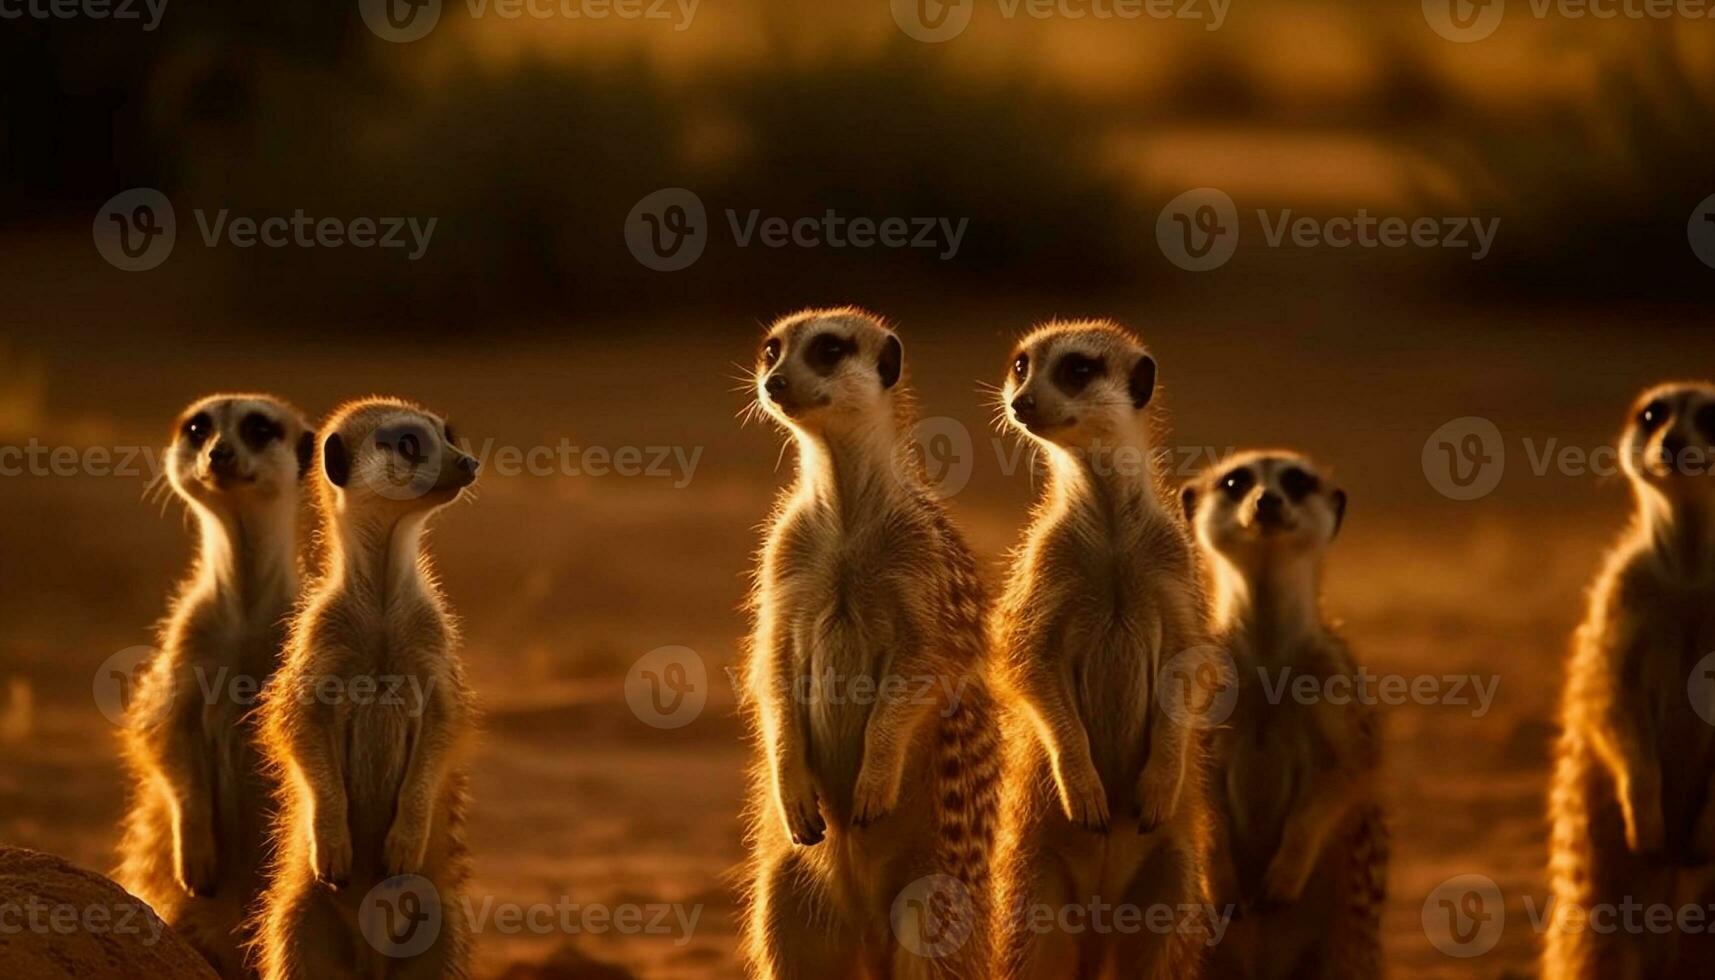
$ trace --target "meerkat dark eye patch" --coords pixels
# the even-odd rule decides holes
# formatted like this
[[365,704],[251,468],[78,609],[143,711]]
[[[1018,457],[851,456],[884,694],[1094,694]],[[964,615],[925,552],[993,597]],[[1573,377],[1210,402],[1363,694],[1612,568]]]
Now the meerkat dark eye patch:
[[181,428],[181,435],[194,446],[200,446],[213,431],[213,419],[207,412],[198,412],[184,422]]
[[1319,489],[1320,483],[1316,477],[1297,467],[1289,467],[1280,474],[1279,480],[1281,488],[1289,500],[1296,504]]
[[1221,480],[1219,485],[1228,498],[1236,502],[1242,500],[1255,485],[1256,479],[1253,473],[1247,468],[1242,467],[1231,471]]
[[883,389],[891,389],[899,380],[902,373],[903,361],[902,343],[897,336],[890,334],[884,340],[881,353],[878,359],[877,366],[878,373]]
[[1651,433],[1661,426],[1667,417],[1670,409],[1666,401],[1662,399],[1656,399],[1642,409],[1637,418],[1637,424],[1644,433]]
[[416,432],[404,432],[397,435],[393,441],[393,446],[398,455],[407,462],[414,464],[419,462],[424,458],[422,439]]
[[296,448],[296,453],[298,465],[298,475],[301,480],[310,469],[313,459],[315,444],[315,432],[305,431],[300,436]]
[[1076,352],[1064,354],[1056,363],[1053,374],[1055,386],[1069,396],[1077,396],[1087,389],[1090,384],[1106,374],[1106,362],[1099,358]]
[[260,412],[252,412],[245,415],[239,424],[239,435],[243,442],[253,451],[262,451],[272,440],[284,438],[284,431],[279,424]]
[[1715,402],[1701,407],[1694,417],[1696,426],[1706,439],[1715,442]]
[[350,475],[350,463],[347,448],[343,439],[338,433],[332,433],[324,440],[322,454],[324,471],[330,483],[337,487],[346,487]]
[[1141,356],[1137,364],[1133,367],[1128,380],[1128,388],[1135,408],[1140,409],[1149,403],[1152,398],[1157,376],[1157,365],[1153,358],[1146,354]]
[[1025,380],[1029,372],[1030,364],[1030,358],[1027,353],[1021,352],[1016,355],[1012,365],[1012,371],[1015,378],[1021,381]]
[[812,338],[805,350],[804,358],[807,364],[818,373],[825,376],[831,374],[852,351],[853,345],[838,335],[830,333],[821,333]]

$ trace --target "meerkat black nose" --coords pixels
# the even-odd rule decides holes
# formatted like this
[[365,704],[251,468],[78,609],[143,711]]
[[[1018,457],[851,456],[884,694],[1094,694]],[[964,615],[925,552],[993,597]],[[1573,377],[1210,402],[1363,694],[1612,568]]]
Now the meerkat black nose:
[[480,468],[480,461],[473,456],[467,455],[461,455],[457,463],[457,467],[462,473],[474,476]]
[[783,396],[787,389],[788,383],[785,377],[777,374],[768,378],[764,385],[765,389],[771,398],[777,401]]
[[235,463],[237,456],[235,449],[228,443],[224,441],[218,441],[209,449],[209,462],[212,467],[219,469],[229,468]]
[[1285,499],[1273,490],[1267,490],[1260,495],[1257,502],[1257,513],[1260,520],[1271,523],[1279,520],[1284,513]]
[[1689,443],[1682,434],[1675,432],[1664,437],[1661,443],[1662,462],[1670,468],[1677,467],[1685,458]]
[[1015,415],[1023,416],[1034,412],[1036,408],[1036,401],[1033,394],[1022,394],[1014,399],[1011,403],[1011,408]]

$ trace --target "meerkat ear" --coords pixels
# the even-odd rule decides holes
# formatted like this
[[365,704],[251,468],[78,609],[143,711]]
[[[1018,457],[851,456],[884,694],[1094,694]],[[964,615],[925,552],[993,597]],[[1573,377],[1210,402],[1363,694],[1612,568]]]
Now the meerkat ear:
[[1156,381],[1157,365],[1153,358],[1144,353],[1132,369],[1129,380],[1129,388],[1134,408],[1140,409],[1147,405],[1152,397]]
[[1194,520],[1197,501],[1197,491],[1195,485],[1187,484],[1182,490],[1180,496],[1182,507],[1186,519],[1189,523]]
[[886,336],[878,361],[878,371],[883,389],[891,389],[898,381],[902,372],[903,355],[902,344],[896,335],[890,333]]
[[316,434],[312,431],[306,431],[301,434],[296,447],[296,451],[298,466],[298,476],[300,480],[304,478],[313,462]]
[[323,444],[323,465],[327,478],[334,486],[343,487],[347,484],[350,474],[350,462],[343,439],[337,432],[328,436]]
[[1335,489],[1331,495],[1334,511],[1335,520],[1333,530],[1330,536],[1330,540],[1337,536],[1343,523],[1343,519],[1347,504],[1347,495],[1343,490]]

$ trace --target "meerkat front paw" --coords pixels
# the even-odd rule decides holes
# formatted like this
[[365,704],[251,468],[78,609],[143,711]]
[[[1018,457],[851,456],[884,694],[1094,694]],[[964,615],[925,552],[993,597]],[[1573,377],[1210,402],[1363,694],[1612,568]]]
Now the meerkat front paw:
[[337,891],[349,885],[353,855],[349,831],[342,822],[317,826],[312,836],[310,857],[312,871],[319,882]]
[[826,824],[819,810],[819,801],[808,772],[798,765],[793,771],[782,771],[778,781],[777,792],[788,834],[794,843],[803,846],[812,846],[821,842],[826,834]]
[[1092,763],[1086,760],[1083,764],[1069,770],[1057,769],[1056,776],[1063,810],[1068,819],[1079,826],[1096,833],[1106,833],[1109,827],[1110,817],[1106,791]]
[[901,787],[902,773],[895,767],[875,766],[866,761],[861,768],[858,776],[853,803],[853,822],[856,826],[863,827],[889,814],[897,805]]
[[1141,774],[1136,789],[1136,804],[1135,811],[1139,833],[1150,833],[1169,821],[1177,810],[1183,785],[1182,773],[1177,767],[1160,763],[1153,759]]
[[175,876],[181,888],[191,897],[206,897],[213,894],[218,875],[218,860],[217,847],[212,829],[201,822],[181,823],[175,838]]
[[401,812],[396,818],[385,840],[383,854],[385,870],[388,876],[419,873],[425,861],[429,842],[429,821],[413,819]]
[[1632,853],[1640,855],[1661,853],[1665,845],[1665,825],[1659,789],[1643,784],[1639,781],[1631,784],[1629,791],[1622,795],[1622,814],[1625,826],[1626,843]]

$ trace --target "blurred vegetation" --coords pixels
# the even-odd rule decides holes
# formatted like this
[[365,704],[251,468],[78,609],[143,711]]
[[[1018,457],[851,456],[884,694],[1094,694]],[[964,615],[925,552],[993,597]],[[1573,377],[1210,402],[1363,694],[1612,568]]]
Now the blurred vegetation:
[[[378,249],[219,249],[206,273],[221,298],[248,314],[291,318],[336,307],[361,317],[458,324],[471,318],[722,307],[745,309],[748,281],[765,269],[779,301],[858,297],[875,284],[1077,291],[1172,282],[1152,240],[1156,209],[1179,189],[1142,187],[1101,158],[1106,133],[1184,123],[1368,134],[1446,165],[1461,187],[1419,190],[1428,213],[1504,215],[1497,253],[1480,264],[1419,255],[1412,260],[1463,290],[1520,296],[1658,297],[1708,281],[1682,236],[1691,208],[1715,188],[1715,114],[1664,41],[1608,67],[1596,104],[1568,101],[1498,115],[1455,96],[1411,44],[1375,38],[1389,53],[1368,90],[1321,109],[1284,116],[1230,50],[1205,45],[1176,63],[1164,87],[1128,102],[1084,102],[1021,70],[953,73],[935,47],[904,40],[842,57],[736,65],[687,85],[666,81],[642,58],[455,66],[429,83],[407,83],[375,62],[398,51],[368,35],[351,0],[310,0],[292,5],[174,7],[155,33],[121,32],[102,24],[16,22],[0,35],[5,166],[0,206],[12,218],[81,220],[116,190],[142,185],[164,189],[179,208],[180,237],[197,234],[190,208],[256,215],[435,217],[434,243],[417,263]],[[932,250],[734,249],[725,213],[816,217],[831,208],[844,215],[970,218],[957,262],[941,262]],[[642,268],[623,247],[622,225],[633,204],[651,191],[678,185],[698,192],[715,227],[703,259],[671,277]]]

